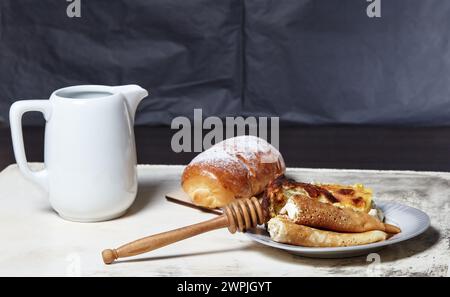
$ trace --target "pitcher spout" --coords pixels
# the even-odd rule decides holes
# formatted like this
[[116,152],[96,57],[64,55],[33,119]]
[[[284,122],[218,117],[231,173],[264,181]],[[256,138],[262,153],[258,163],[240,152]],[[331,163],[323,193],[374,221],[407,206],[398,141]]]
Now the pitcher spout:
[[143,99],[148,96],[148,94],[147,90],[146,90],[141,87],[137,85],[123,85],[125,86],[121,86],[113,87],[114,91],[119,92],[123,94],[126,100],[127,107],[129,114],[130,120],[133,124],[134,123],[134,119],[137,108],[142,99]]

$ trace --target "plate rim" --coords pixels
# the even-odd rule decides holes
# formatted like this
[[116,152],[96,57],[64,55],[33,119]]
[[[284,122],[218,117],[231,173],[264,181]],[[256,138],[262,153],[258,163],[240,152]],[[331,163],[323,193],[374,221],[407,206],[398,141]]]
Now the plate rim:
[[[414,232],[403,237],[399,237],[378,242],[368,244],[343,247],[309,247],[299,246],[276,242],[270,239],[270,241],[258,238],[255,233],[247,232],[244,234],[251,239],[261,244],[288,251],[306,253],[332,253],[336,252],[359,251],[379,248],[408,240],[417,236],[425,232],[431,225],[430,217],[424,211],[401,203],[389,201],[378,200],[376,203],[381,210],[389,206],[400,206],[409,210],[411,210],[417,213],[425,219],[423,225]],[[391,220],[388,217],[387,220]]]

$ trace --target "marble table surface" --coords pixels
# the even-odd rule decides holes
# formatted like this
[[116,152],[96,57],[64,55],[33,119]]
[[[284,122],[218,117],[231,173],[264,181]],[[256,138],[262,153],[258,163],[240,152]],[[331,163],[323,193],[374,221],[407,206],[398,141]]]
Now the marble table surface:
[[[139,192],[134,204],[124,216],[118,219],[99,223],[76,223],[63,220],[51,209],[44,191],[22,177],[15,164],[0,172],[0,238],[1,243],[0,264],[0,276],[450,276],[450,174],[425,172],[306,169],[288,169],[288,175],[303,181],[337,182],[353,184],[358,182],[363,183],[374,190],[375,199],[391,200],[421,209],[431,217],[431,227],[423,234],[406,242],[384,248],[376,255],[339,259],[314,259],[295,256],[283,251],[257,244],[243,234],[230,235],[226,229],[213,231],[136,257],[123,259],[111,265],[104,265],[100,254],[103,249],[115,247],[141,237],[209,219],[215,215],[169,202],[165,198],[165,194],[178,188],[182,166],[138,165]],[[38,169],[43,164],[31,164]]]

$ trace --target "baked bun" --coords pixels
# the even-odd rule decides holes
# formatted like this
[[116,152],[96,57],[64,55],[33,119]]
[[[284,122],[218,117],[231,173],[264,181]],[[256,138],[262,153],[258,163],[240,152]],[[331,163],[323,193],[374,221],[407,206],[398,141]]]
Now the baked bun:
[[182,188],[192,200],[194,204],[210,208],[223,207],[235,199],[242,198],[248,198],[261,193],[271,180],[285,172],[285,164],[281,155],[278,150],[263,139],[253,136],[240,136],[224,140],[196,156],[185,169],[182,176]]

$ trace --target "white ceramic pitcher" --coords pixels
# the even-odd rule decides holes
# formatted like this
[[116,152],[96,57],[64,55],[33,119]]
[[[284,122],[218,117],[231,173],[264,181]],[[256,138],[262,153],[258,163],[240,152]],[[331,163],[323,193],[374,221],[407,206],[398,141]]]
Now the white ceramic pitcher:
[[[140,101],[148,95],[147,91],[136,85],[119,86],[115,87],[95,85],[82,85],[60,89],[53,92],[49,100],[27,100],[14,102],[10,110],[10,124],[15,158],[22,174],[39,185],[48,192],[50,203],[60,216],[71,221],[90,222],[108,220],[122,215],[131,205],[136,197],[137,187],[136,154],[133,127],[135,111]],[[27,164],[22,133],[21,120],[23,114],[30,111],[38,111],[43,113],[46,121],[44,158],[45,168],[39,171],[32,171]]]

